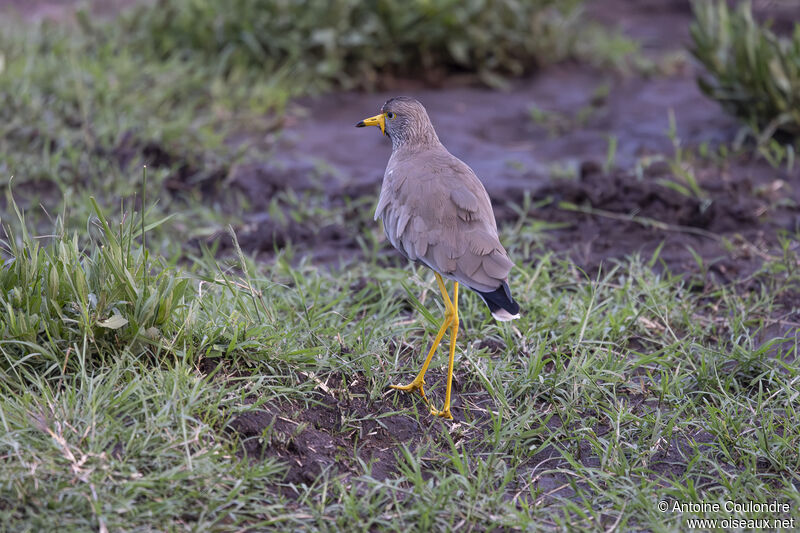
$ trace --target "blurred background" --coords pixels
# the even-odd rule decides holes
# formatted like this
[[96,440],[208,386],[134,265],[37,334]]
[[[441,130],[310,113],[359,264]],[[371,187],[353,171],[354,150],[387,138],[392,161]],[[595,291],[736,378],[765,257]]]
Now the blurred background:
[[[148,189],[158,201],[152,216],[173,215],[173,222],[151,242],[167,248],[171,242],[231,246],[223,228],[233,225],[245,250],[267,260],[280,248],[312,254],[318,262],[337,264],[343,258],[386,251],[371,216],[390,145],[385,138],[351,127],[360,118],[373,115],[387,98],[400,94],[414,95],[426,105],[445,145],[474,168],[492,196],[499,222],[527,228],[529,242],[569,253],[582,267],[595,268],[604,258],[652,250],[666,237],[665,259],[682,270],[695,264],[686,241],[705,256],[719,251],[717,244],[618,219],[635,215],[710,232],[742,232],[753,239],[762,226],[794,229],[797,214],[786,205],[798,199],[789,176],[796,176],[794,135],[800,130],[798,34],[791,35],[800,11],[796,1],[762,0],[735,10],[734,2],[669,0],[521,0],[320,2],[249,0],[229,4],[212,0],[131,1],[2,1],[0,181],[12,184],[15,197],[33,224],[63,212],[69,225],[85,226],[90,193],[105,207],[117,208],[141,187],[141,165],[148,165]],[[13,225],[4,202],[3,220]]]

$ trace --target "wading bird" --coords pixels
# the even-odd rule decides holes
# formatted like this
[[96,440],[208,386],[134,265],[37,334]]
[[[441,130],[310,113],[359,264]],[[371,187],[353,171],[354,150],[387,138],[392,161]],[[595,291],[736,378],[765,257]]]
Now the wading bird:
[[[458,305],[459,283],[477,292],[497,320],[508,321],[519,317],[519,306],[512,297],[508,283],[508,276],[513,264],[499,240],[496,223],[488,194],[471,168],[448,151],[439,140],[425,108],[417,100],[407,97],[395,97],[386,102],[378,115],[359,121],[355,127],[376,126],[392,141],[392,151],[384,176],[375,216],[382,220],[386,236],[393,246],[409,259],[423,264],[432,269],[444,301],[445,311],[444,318],[422,367],[415,379],[407,385],[391,385],[395,390],[418,391],[429,406],[431,414],[451,419],[450,402],[456,340],[459,326]],[[449,364],[444,409],[437,410],[431,406],[424,392],[424,377],[433,356],[446,333],[450,328]],[[443,277],[454,280],[453,297],[448,294]]]

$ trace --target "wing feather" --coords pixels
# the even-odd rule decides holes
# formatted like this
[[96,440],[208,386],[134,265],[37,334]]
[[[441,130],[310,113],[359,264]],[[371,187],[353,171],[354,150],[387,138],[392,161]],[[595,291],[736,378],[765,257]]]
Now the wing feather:
[[482,265],[487,274],[496,279],[506,279],[513,265],[509,258],[504,253],[494,250],[493,252],[483,257]]
[[469,167],[441,148],[396,161],[393,155],[386,173],[375,215],[383,219],[384,227],[390,242],[412,260],[420,261],[442,274],[477,290],[494,291],[506,280],[513,265],[499,240],[491,204],[484,187]]
[[401,238],[411,218],[409,210],[405,207],[401,207],[399,210],[399,215],[397,219],[396,232],[396,237]]

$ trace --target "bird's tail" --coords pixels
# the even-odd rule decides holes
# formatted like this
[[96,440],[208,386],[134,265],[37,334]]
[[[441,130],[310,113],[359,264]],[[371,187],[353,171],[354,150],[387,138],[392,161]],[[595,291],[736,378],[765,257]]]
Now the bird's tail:
[[520,308],[517,302],[513,299],[508,284],[504,281],[500,287],[493,291],[489,292],[476,291],[485,302],[494,318],[500,321],[509,321],[519,318],[519,314]]

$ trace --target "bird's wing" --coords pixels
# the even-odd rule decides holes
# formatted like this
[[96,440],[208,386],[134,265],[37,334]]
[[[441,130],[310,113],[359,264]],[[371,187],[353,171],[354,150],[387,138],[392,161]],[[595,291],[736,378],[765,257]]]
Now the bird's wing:
[[426,152],[407,159],[389,162],[375,216],[383,220],[385,232],[390,242],[410,259],[422,262],[438,272],[479,291],[495,290],[506,280],[513,265],[499,240],[494,216],[489,198],[482,184],[468,166],[447,152]]

